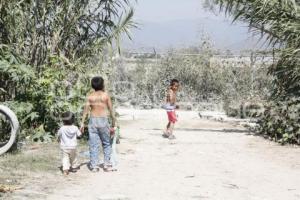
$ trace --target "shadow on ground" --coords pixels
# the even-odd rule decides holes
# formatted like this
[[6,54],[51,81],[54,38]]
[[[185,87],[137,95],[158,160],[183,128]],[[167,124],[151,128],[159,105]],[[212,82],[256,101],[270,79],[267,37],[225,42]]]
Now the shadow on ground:
[[[180,131],[197,132],[217,132],[234,133],[250,133],[250,131],[241,129],[204,129],[198,128],[200,129],[196,128],[176,128],[176,131]],[[163,131],[163,129],[155,128],[151,129],[147,129],[143,128],[140,130],[152,130]]]

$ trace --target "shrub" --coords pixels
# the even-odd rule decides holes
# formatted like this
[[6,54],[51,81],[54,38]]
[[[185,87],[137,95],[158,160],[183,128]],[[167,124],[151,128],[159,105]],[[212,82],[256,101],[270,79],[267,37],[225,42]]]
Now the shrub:
[[289,143],[300,144],[300,115],[299,117],[300,109],[300,100],[296,98],[285,101],[270,102],[266,107],[265,111],[258,122],[259,126],[257,130],[259,134],[265,135],[271,139],[280,143],[283,144]]

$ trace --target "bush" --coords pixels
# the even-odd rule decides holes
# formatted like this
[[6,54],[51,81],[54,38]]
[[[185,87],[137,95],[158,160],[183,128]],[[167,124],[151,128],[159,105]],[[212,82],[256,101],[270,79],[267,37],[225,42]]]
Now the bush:
[[300,144],[300,119],[299,115],[300,111],[300,99],[289,99],[291,100],[283,101],[271,102],[267,107],[266,105],[265,111],[258,122],[259,126],[257,130],[259,134],[264,135],[282,144],[291,143],[296,144]]
[[[51,140],[53,135],[55,135],[61,120],[60,119],[60,114],[65,111],[72,111],[76,116],[80,116],[85,99],[85,95],[90,91],[90,74],[103,74],[103,70],[101,68],[97,69],[87,69],[82,65],[68,65],[59,57],[51,57],[51,61],[37,77],[33,67],[21,63],[13,55],[7,56],[0,61],[0,76],[5,78],[0,95],[4,100],[3,104],[9,107],[16,113],[21,125],[21,131],[18,138],[21,140],[28,138],[34,141],[46,142]],[[84,71],[86,72],[79,75],[79,74]]]

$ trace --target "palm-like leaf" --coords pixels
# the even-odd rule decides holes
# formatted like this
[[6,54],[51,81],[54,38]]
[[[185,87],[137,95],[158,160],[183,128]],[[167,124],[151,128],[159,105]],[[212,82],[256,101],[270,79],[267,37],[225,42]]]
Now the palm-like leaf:
[[300,96],[299,88],[300,72],[299,52],[300,46],[300,0],[218,0],[212,0],[210,3],[219,5],[221,10],[225,10],[226,13],[233,16],[233,20],[241,20],[247,22],[250,28],[256,32],[261,34],[263,39],[266,39],[270,45],[280,47],[279,60],[277,64],[270,68],[270,72],[275,76],[275,81],[276,87],[274,92],[275,96],[282,98],[288,98],[292,96]]
[[[72,62],[79,58],[81,59],[93,55],[95,47],[100,50],[105,46],[94,46],[100,41],[104,41],[109,42],[114,34],[124,31],[128,34],[128,28],[132,18],[133,12],[130,8],[130,0],[72,0],[34,1],[36,0],[22,1],[13,0],[11,1],[0,1],[1,16],[0,17],[0,44],[13,45],[14,50],[18,55],[22,56],[25,62],[38,67],[48,62],[49,54],[53,55],[61,54]],[[122,13],[128,13],[124,19],[123,23],[119,23],[123,18]]]

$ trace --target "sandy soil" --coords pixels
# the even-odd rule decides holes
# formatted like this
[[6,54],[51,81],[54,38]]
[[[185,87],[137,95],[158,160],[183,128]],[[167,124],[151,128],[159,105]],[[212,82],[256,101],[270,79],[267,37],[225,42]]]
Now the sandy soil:
[[[292,200],[300,199],[300,161],[299,156],[300,148],[280,145],[252,135],[242,128],[230,124],[203,120],[199,118],[196,112],[179,111],[179,122],[176,126],[175,134],[177,139],[172,141],[162,138],[162,129],[166,123],[166,115],[163,110],[132,110],[120,109],[121,119],[121,132],[123,139],[118,147],[119,155],[119,168],[118,172],[108,173],[103,172],[91,173],[84,165],[79,172],[57,182],[53,181],[47,185],[54,184],[53,189],[44,194],[43,199],[56,200],[72,199],[85,200],[172,200],[193,200],[197,199],[222,200]],[[88,158],[82,158],[82,162],[87,162]]]

